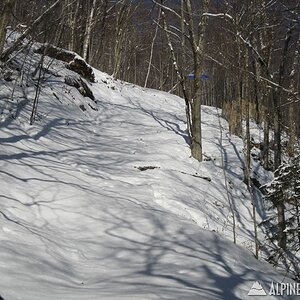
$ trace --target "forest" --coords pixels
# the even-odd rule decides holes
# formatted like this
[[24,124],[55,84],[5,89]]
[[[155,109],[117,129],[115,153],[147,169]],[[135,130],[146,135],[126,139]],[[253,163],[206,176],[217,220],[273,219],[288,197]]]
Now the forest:
[[[259,188],[270,208],[277,212],[264,222],[274,248],[269,260],[275,264],[281,258],[286,265],[294,264],[294,269],[298,269],[295,257],[300,249],[300,158],[299,154],[300,116],[300,2],[296,0],[143,0],[0,0],[0,51],[1,67],[8,66],[17,52],[30,47],[37,41],[45,45],[41,53],[46,56],[54,49],[64,49],[77,53],[90,65],[111,75],[116,79],[144,87],[168,92],[182,97],[184,101],[191,156],[199,162],[203,161],[201,105],[221,108],[223,117],[228,121],[230,134],[242,137],[244,144],[243,154],[245,158],[244,181],[250,193]],[[251,151],[254,147],[260,150],[259,160],[264,169],[275,173],[273,181],[262,186],[253,178],[251,168]],[[262,137],[258,144],[252,137],[251,126],[253,122],[261,129]],[[19,32],[19,38],[8,47],[4,47],[7,36],[12,31]],[[255,254],[259,252],[259,241],[257,241]]]
[[[276,169],[282,161],[281,137],[284,131],[289,135],[285,149],[291,157],[294,152],[295,138],[300,135],[299,108],[299,1],[258,0],[248,1],[133,1],[127,0],[119,1],[97,0],[89,1],[71,0],[49,1],[27,0],[23,1],[3,0],[2,8],[0,49],[3,48],[5,27],[9,25],[24,33],[29,40],[36,40],[49,43],[78,53],[90,64],[112,75],[116,78],[143,86],[171,92],[185,97],[188,103],[198,93],[202,104],[220,107],[230,124],[231,132],[238,135],[242,135],[242,120],[252,118],[264,127],[264,163],[266,168]],[[270,139],[270,129],[274,129],[274,159],[269,159]],[[200,79],[201,74],[207,74],[206,79]],[[3,52],[2,58],[8,54]],[[188,74],[194,74],[192,79]]]

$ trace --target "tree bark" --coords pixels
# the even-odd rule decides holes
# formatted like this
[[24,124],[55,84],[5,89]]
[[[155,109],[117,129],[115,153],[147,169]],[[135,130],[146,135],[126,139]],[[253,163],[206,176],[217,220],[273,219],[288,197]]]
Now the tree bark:
[[[281,150],[282,120],[281,101],[282,89],[276,89],[273,93],[274,113],[275,111],[274,120],[274,144],[275,142],[274,149],[274,168],[276,169],[280,166],[281,162],[281,154],[282,150]],[[278,86],[282,86],[284,79],[285,72],[287,60],[288,59],[287,55],[293,29],[293,27],[289,27],[287,31],[280,65],[278,75]]]
[[[168,45],[170,49],[172,61],[173,61],[173,65],[177,75],[179,82],[181,86],[185,102],[185,107],[187,122],[187,126],[190,137],[191,139],[193,136],[193,132],[191,114],[191,101],[189,97],[188,96],[186,88],[185,80],[179,67],[177,61],[174,49],[171,40],[166,21],[165,14],[164,10],[162,10],[163,27],[166,34]],[[163,83],[162,82],[161,85],[161,89],[163,85]]]
[[132,10],[132,3],[124,0],[120,2],[120,7],[117,12],[116,22],[115,27],[116,27],[115,34],[115,42],[113,55],[113,59],[114,63],[113,72],[112,76],[115,78],[118,77],[120,71],[123,55],[123,51],[125,42],[128,35],[128,22],[131,16]]
[[[291,103],[289,109],[289,139],[287,147],[288,149],[288,155],[292,157],[295,153],[295,148],[297,140],[297,135],[296,130],[297,132],[296,125],[296,108],[294,103]],[[300,48],[300,38],[299,36],[296,45],[293,62],[292,69],[290,73],[291,80],[290,83],[290,89],[293,90],[296,88],[297,84],[296,75],[297,65],[299,60]],[[293,99],[288,99],[291,100]]]
[[195,62],[194,67],[194,73],[195,75],[194,84],[193,99],[191,109],[192,107],[192,130],[193,136],[192,134],[191,152],[192,156],[199,161],[202,161],[202,142],[201,119],[201,111],[202,97],[201,92],[202,88],[201,75],[201,70],[200,53],[196,53],[194,58]]
[[[104,40],[107,20],[108,12],[108,0],[102,0],[101,7],[101,17],[99,23],[99,28],[100,32],[97,33],[98,39],[97,48],[90,59],[92,63],[99,62],[100,62],[103,55],[105,42]],[[136,82],[136,81],[137,80],[133,81]]]
[[[193,98],[191,107],[192,111],[191,113],[192,117],[192,133],[191,152],[192,156],[199,161],[202,161],[202,143],[201,120],[201,113],[202,95],[203,83],[201,79],[201,74],[203,67],[203,59],[205,36],[206,27],[207,27],[208,16],[202,16],[200,21],[198,25],[198,37],[196,37],[194,25],[193,18],[192,8],[190,0],[183,0],[187,11],[187,18],[189,35],[189,39],[193,53],[194,65],[194,85]],[[203,13],[207,13],[210,1],[211,0],[203,0]]]
[[6,29],[9,24],[10,20],[10,16],[11,12],[10,11],[15,1],[16,0],[4,0],[3,11],[1,16],[0,14],[0,57],[2,54],[5,42],[6,36]]
[[152,41],[151,45],[149,61],[148,66],[147,72],[144,84],[145,89],[147,86],[148,81],[151,68],[153,55],[154,46],[158,31],[160,18],[161,13],[161,9],[159,9],[158,17],[157,18],[157,22],[154,35]]
[[285,210],[283,200],[283,195],[282,198],[277,200],[278,201],[277,206],[278,227],[278,241],[279,247],[285,250],[286,248],[286,233],[285,231],[286,227],[285,214]]
[[83,56],[84,60],[89,61],[89,51],[91,38],[92,30],[94,19],[95,10],[96,2],[98,0],[92,0],[90,12],[87,19],[84,37],[83,48]]
[[[77,28],[80,4],[80,0],[76,1],[76,3],[74,13],[72,9],[69,13],[68,20],[70,28],[70,37],[69,44],[68,46],[69,50],[77,52],[75,51],[79,50],[76,47],[76,38],[77,38],[76,34],[76,30]],[[70,3],[69,5],[71,5]]]

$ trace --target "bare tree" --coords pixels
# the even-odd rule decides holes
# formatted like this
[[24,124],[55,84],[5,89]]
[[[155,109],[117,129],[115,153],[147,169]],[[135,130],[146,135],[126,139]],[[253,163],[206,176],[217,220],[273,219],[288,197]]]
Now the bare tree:
[[10,47],[3,51],[0,58],[4,61],[8,60],[9,56],[20,47],[24,39],[29,36],[29,34],[33,32],[38,25],[43,21],[46,16],[50,13],[59,5],[62,0],[57,0],[37,18],[33,21],[31,25],[27,27],[27,28],[16,40]]
[[87,61],[88,61],[89,53],[90,42],[91,40],[92,28],[93,26],[95,13],[96,5],[97,0],[91,0],[91,5],[90,9],[86,22],[85,32],[84,36],[83,47],[83,58]]
[[147,87],[147,85],[151,69],[152,63],[153,54],[155,41],[158,33],[159,25],[161,14],[161,9],[159,9],[156,25],[155,32],[152,40],[150,54],[148,66],[147,72],[145,80],[144,87]]
[[[180,83],[181,83],[182,91],[185,98],[186,106],[186,110],[188,125],[191,141],[191,156],[200,161],[202,161],[202,144],[201,121],[201,106],[203,94],[202,93],[202,85],[201,76],[204,64],[204,54],[205,36],[208,18],[205,14],[208,10],[210,0],[204,0],[201,14],[198,17],[197,27],[195,24],[192,4],[190,0],[182,0],[181,10],[181,14],[177,13],[174,9],[164,5],[164,2],[158,3],[153,0],[153,1],[162,8],[162,11],[164,23],[164,30],[166,33],[169,47],[172,54],[173,64]],[[167,24],[166,17],[165,18],[166,11],[167,11],[175,15],[179,20],[183,19],[186,26],[187,32],[183,32],[179,29],[175,30],[180,33],[188,40],[192,55],[194,71],[194,81],[192,94],[190,98],[186,91],[186,87],[184,81],[185,80],[182,67],[179,67],[178,59],[171,41],[171,34],[177,35],[177,33],[172,32],[170,28]],[[181,28],[184,29],[184,27],[181,23]],[[185,45],[182,41],[180,45]],[[186,49],[182,49],[182,51],[186,51]]]
[[116,7],[115,30],[115,40],[113,56],[113,62],[114,60],[113,69],[113,76],[118,77],[120,71],[123,54],[124,50],[126,46],[126,40],[128,37],[129,32],[128,31],[128,27],[132,16],[134,12],[137,7],[132,5],[131,1],[127,0],[121,0]]
[[6,31],[7,27],[9,24],[11,14],[11,10],[15,1],[16,0],[4,0],[3,6],[0,11],[0,56],[2,53],[6,37]]

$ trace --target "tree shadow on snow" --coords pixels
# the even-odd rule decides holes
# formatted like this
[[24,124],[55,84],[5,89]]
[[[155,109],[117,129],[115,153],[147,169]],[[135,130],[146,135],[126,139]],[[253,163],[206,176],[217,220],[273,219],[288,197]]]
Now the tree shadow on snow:
[[[142,290],[145,295],[155,294],[160,299],[220,299],[224,300],[245,299],[248,292],[254,281],[259,280],[263,282],[270,279],[273,274],[269,274],[265,269],[254,271],[251,267],[251,262],[256,263],[255,258],[245,254],[245,250],[235,246],[228,241],[223,240],[215,234],[199,229],[195,227],[193,233],[187,231],[179,226],[176,231],[172,232],[165,223],[166,217],[161,211],[155,211],[146,214],[145,218],[157,229],[152,232],[143,230],[135,221],[130,223],[119,215],[109,213],[114,223],[105,233],[112,239],[113,243],[107,245],[111,254],[110,258],[122,269],[131,269],[131,266],[135,266],[135,270],[106,279],[103,283],[108,284],[112,290],[115,288],[120,291],[125,290],[128,295],[138,295]],[[141,236],[138,240],[131,237],[136,235]],[[128,282],[131,287],[128,292]],[[101,281],[97,283],[101,285]]]
[[[154,120],[162,127],[168,130],[173,132],[178,135],[182,137],[189,146],[191,143],[191,141],[189,136],[187,132],[187,128],[186,130],[182,130],[179,125],[175,121],[180,121],[183,123],[186,123],[181,120],[177,116],[170,113],[163,112],[154,112],[153,110],[149,110],[143,107],[142,107],[141,103],[135,103],[131,100],[130,99],[130,103],[135,107],[142,111],[145,115],[150,116]],[[167,114],[169,118],[167,121],[166,116],[162,117],[162,114],[166,115]],[[170,120],[171,118],[175,120],[173,121]]]

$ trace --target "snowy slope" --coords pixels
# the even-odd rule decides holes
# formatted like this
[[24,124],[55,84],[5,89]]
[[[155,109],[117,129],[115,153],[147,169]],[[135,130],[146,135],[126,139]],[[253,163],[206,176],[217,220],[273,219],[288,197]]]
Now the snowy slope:
[[[96,81],[91,87],[97,103],[83,96],[74,88],[64,84],[64,75],[75,73],[65,68],[62,62],[48,59],[50,66],[41,90],[37,122],[32,126],[27,125],[36,88],[34,80],[28,76],[24,79],[17,78],[18,84],[1,80],[0,91],[1,120],[0,125],[0,248],[0,294],[5,300],[98,299],[256,299],[246,294],[257,279],[267,290],[271,280],[278,282],[286,279],[269,265],[253,258],[252,207],[247,190],[243,182],[242,140],[227,134],[227,122],[220,120],[223,130],[221,140],[217,108],[203,107],[203,138],[206,161],[200,164],[190,157],[185,121],[183,100],[173,95],[116,81],[95,69]],[[237,223],[237,246],[232,243],[232,215],[226,192],[221,156],[223,155],[230,192]],[[29,75],[38,62],[39,55],[24,56],[21,52],[14,62],[15,66],[23,64]],[[84,105],[85,111],[80,110],[79,105]]]

